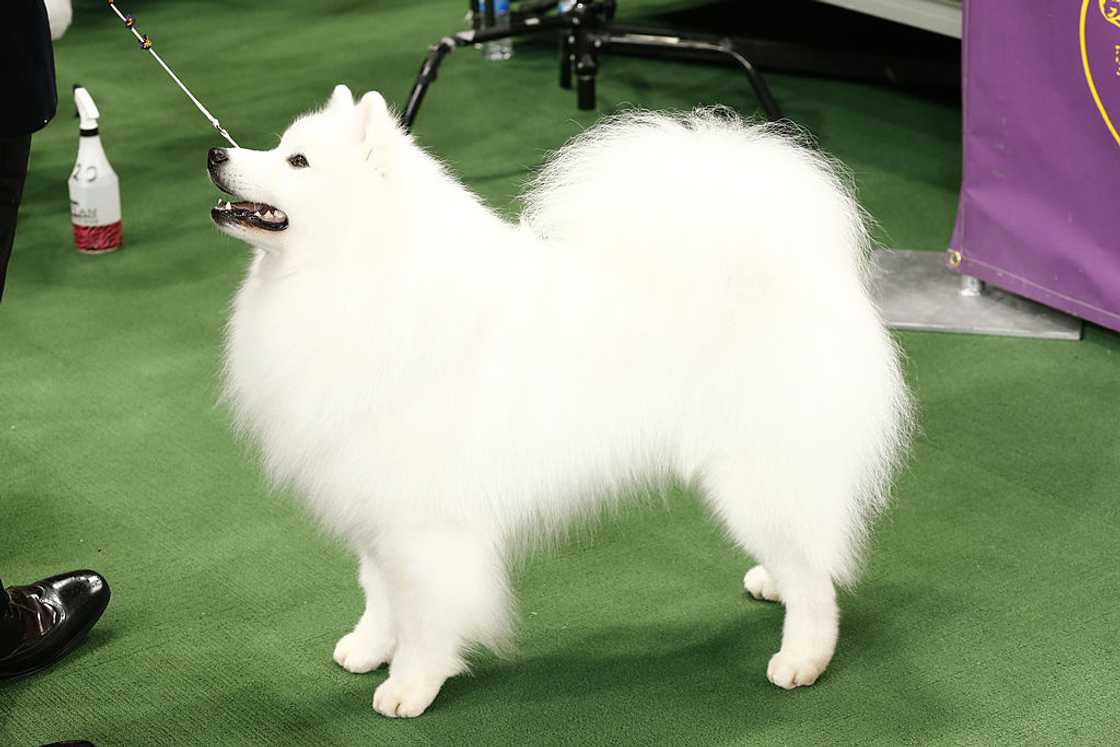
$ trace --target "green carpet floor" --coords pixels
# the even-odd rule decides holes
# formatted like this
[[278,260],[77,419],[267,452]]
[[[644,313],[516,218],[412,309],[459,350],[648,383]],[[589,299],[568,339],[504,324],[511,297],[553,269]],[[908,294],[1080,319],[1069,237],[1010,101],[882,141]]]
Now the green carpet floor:
[[[333,643],[356,620],[361,604],[352,559],[313,527],[290,496],[269,494],[214,401],[223,319],[248,257],[242,245],[217,235],[207,217],[215,195],[203,173],[206,148],[220,143],[185,99],[124,33],[101,2],[78,2],[76,25],[56,47],[60,90],[80,80],[102,106],[104,143],[122,179],[126,248],[111,257],[81,257],[71,247],[65,182],[77,147],[70,101],[36,139],[8,290],[0,312],[0,571],[6,583],[23,583],[63,569],[91,566],[111,579],[114,601],[84,647],[49,673],[0,687],[0,746],[89,737],[100,745],[227,744],[1115,744],[1120,734],[1120,502],[1120,338],[1091,326],[1080,344],[903,333],[909,377],[921,406],[921,430],[891,510],[879,524],[865,580],[844,596],[841,644],[832,666],[816,687],[785,693],[766,683],[764,666],[780,640],[781,609],[743,598],[740,579],[748,564],[687,496],[670,496],[666,508],[631,511],[529,563],[516,579],[522,618],[515,658],[476,657],[473,676],[455,679],[419,721],[388,721],[371,711],[371,694],[385,674],[350,675],[330,661]],[[465,2],[356,1],[239,3],[130,1],[125,7],[244,146],[268,148],[293,115],[322,101],[336,82],[380,90],[401,105],[426,45],[461,23]],[[790,113],[851,167],[884,243],[903,248],[943,249],[951,231],[959,173],[959,108],[876,87],[774,75],[771,87]],[[513,63],[488,65],[471,49],[450,58],[418,122],[417,135],[493,205],[510,211],[519,185],[543,154],[595,120],[556,86],[553,53],[522,47]],[[601,80],[602,109],[626,104],[667,109],[720,102],[752,110],[750,91],[731,69],[611,59]],[[628,12],[663,10],[680,2],[624,2]]]

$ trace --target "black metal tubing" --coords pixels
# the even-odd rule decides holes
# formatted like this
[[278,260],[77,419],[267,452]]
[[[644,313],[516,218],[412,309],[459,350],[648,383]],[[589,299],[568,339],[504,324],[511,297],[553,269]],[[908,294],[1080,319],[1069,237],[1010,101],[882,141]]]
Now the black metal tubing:
[[560,87],[564,89],[571,89],[572,85],[572,70],[574,62],[572,56],[572,44],[573,36],[569,30],[564,30],[559,34],[560,40],[560,48],[559,52],[560,62]]
[[605,42],[612,47],[622,47],[637,51],[648,51],[679,56],[683,53],[705,53],[730,58],[744,71],[760,104],[768,119],[775,121],[783,119],[785,115],[771,93],[763,77],[752,63],[738,48],[734,39],[714,37],[653,29],[611,25]]
[[442,39],[430,48],[426,57],[421,66],[411,91],[405,108],[400,117],[402,125],[406,131],[410,131],[429,87],[437,78],[439,69],[445,57],[459,47],[492,41],[544,29],[554,29],[563,25],[563,18],[557,17],[538,19],[534,18],[511,24],[508,28],[464,31]]
[[768,119],[774,121],[785,119],[784,113],[769,89],[765,79],[757,69],[738,49],[733,40],[727,39],[727,47],[720,47],[724,52],[738,63],[747,76],[754,92]]
[[593,110],[596,105],[596,78],[598,71],[598,53],[603,44],[602,35],[597,32],[601,20],[597,13],[597,9],[592,3],[578,2],[571,13],[571,57],[577,92],[577,105],[580,110]]
[[417,76],[401,119],[404,129],[411,130],[428,88],[436,80],[440,66],[446,56],[459,47],[562,28],[565,32],[561,39],[561,87],[570,88],[574,76],[577,84],[577,101],[580,109],[593,109],[595,105],[599,53],[610,47],[658,56],[685,57],[696,55],[728,58],[743,70],[766,116],[772,120],[785,118],[780,107],[770,92],[763,77],[749,57],[746,42],[724,37],[610,23],[615,7],[614,0],[581,0],[567,13],[551,15],[552,2],[531,2],[524,6],[526,10],[545,9],[545,13],[512,12],[509,27],[493,29],[493,0],[487,1],[485,14],[488,27],[478,28],[478,0],[471,0],[473,29],[445,37],[430,48]]
[[436,44],[431,46],[410,92],[407,104],[401,116],[401,123],[406,131],[410,131],[428,88],[437,78],[438,70],[444,58],[460,45],[457,39],[453,37],[446,37]]

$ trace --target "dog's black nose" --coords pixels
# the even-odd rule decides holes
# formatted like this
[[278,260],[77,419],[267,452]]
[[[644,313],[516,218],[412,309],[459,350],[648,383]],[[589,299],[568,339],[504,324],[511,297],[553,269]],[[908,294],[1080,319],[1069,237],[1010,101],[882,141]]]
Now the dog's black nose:
[[229,156],[225,148],[211,148],[208,153],[208,165],[212,167],[217,166],[229,160]]

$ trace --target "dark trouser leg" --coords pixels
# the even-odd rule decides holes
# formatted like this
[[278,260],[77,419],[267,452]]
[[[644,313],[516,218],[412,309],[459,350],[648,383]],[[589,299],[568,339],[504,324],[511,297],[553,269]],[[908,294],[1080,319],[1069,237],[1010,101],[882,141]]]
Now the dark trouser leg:
[[[17,216],[27,170],[31,139],[30,134],[13,138],[0,138],[0,298],[2,298],[6,271],[11,254],[15,236]],[[6,594],[2,600],[6,602]]]

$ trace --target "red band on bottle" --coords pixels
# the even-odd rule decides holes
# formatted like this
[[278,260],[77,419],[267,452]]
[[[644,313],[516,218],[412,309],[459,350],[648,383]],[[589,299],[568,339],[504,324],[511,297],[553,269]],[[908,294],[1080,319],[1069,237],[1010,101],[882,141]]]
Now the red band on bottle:
[[75,243],[79,251],[96,253],[108,251],[119,247],[122,242],[122,223],[119,221],[113,224],[102,226],[85,226],[73,225],[73,234]]

